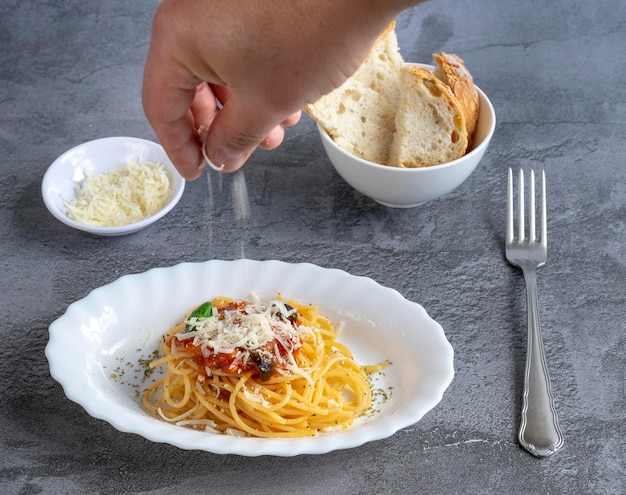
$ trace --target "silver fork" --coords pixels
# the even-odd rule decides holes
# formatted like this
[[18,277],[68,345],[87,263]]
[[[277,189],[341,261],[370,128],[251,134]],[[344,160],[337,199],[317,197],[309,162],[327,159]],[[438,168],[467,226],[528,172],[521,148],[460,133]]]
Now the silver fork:
[[507,226],[505,246],[506,257],[510,263],[522,269],[526,284],[528,323],[528,337],[523,400],[521,414],[521,422],[518,438],[521,445],[532,454],[538,457],[550,456],[562,447],[564,442],[555,408],[542,340],[538,308],[536,277],[536,270],[547,262],[547,225],[545,172],[542,171],[540,232],[537,240],[535,230],[535,183],[534,170],[530,171],[528,223],[528,237],[525,236],[524,207],[524,170],[519,170],[517,237],[514,228],[513,171],[509,168],[508,175],[507,208]]

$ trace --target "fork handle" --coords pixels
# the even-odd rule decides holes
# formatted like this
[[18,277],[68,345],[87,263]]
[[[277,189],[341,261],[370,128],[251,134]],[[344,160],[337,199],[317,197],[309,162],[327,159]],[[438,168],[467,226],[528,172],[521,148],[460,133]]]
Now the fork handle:
[[523,400],[521,415],[521,423],[518,437],[520,445],[537,457],[546,457],[556,452],[564,443],[555,408],[542,340],[538,308],[536,268],[532,267],[523,267],[523,271],[526,285],[528,320],[528,338]]

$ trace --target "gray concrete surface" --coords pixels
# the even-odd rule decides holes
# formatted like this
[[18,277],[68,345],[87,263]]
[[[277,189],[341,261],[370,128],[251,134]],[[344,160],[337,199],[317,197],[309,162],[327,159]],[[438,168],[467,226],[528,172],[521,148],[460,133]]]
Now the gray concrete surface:
[[[433,51],[459,52],[495,106],[499,123],[491,146],[476,172],[456,191],[438,201],[410,210],[385,209],[347,187],[327,162],[313,124],[307,117],[288,133],[284,145],[274,152],[256,152],[245,171],[253,213],[244,228],[236,224],[226,176],[221,200],[210,206],[205,178],[191,183],[174,212],[144,231],[123,238],[99,238],[68,229],[46,212],[39,191],[45,167],[68,148],[96,137],[126,135],[154,139],[140,106],[140,84],[155,0],[64,1],[4,0],[0,5],[0,315],[0,492],[7,495],[50,494],[357,494],[474,493],[521,494],[622,494],[626,492],[625,296],[626,194],[626,5],[622,0],[432,1],[402,14],[397,21],[401,49],[406,61],[428,62]],[[442,325],[455,351],[456,377],[439,405],[419,422],[389,438],[356,448],[317,456],[251,458],[185,451],[117,431],[67,399],[49,373],[44,353],[48,325],[74,301],[123,274],[189,261],[242,257],[307,262],[367,276],[419,303]],[[505,263],[503,248],[506,171],[508,167],[545,168],[549,180],[550,260],[539,273],[540,308],[554,393],[567,445],[556,455],[543,461],[531,457],[516,444],[525,349],[524,284],[519,272]]]

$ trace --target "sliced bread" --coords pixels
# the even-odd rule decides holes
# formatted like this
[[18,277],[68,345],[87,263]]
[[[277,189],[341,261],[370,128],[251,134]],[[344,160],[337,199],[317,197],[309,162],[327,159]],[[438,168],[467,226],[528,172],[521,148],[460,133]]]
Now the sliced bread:
[[392,22],[379,36],[373,46],[370,50],[367,57],[352,77],[375,91],[381,93],[388,104],[395,107],[398,97],[399,83],[398,74],[404,63],[403,59],[399,51],[398,41],[395,31],[395,22]]
[[437,65],[435,72],[410,64],[405,64],[400,54],[395,29],[395,23],[391,23],[376,41],[362,65],[343,85],[312,104],[306,106],[305,110],[329,135],[343,149],[366,160],[381,164],[399,167],[424,167],[451,161],[466,153],[474,131],[478,114],[478,95],[471,75],[457,55],[444,53],[432,55]]
[[380,163],[386,163],[394,132],[394,122],[395,108],[391,107],[381,94],[366,86],[357,80],[351,80],[325,97],[309,109],[309,113],[324,129],[333,140],[343,149],[364,159]]
[[418,66],[406,65],[400,71],[400,97],[395,118],[395,132],[390,151],[388,165],[400,167],[425,167],[451,161],[463,155],[467,149],[468,137],[462,109],[450,88],[426,69]]
[[380,34],[365,60],[356,72],[337,89],[322,97],[316,103],[305,106],[305,111],[319,124],[340,147],[364,159],[378,163],[387,163],[389,152],[395,129],[394,121],[399,93],[399,71],[404,63],[399,51],[395,30],[395,23],[391,23],[384,32]]
[[479,110],[479,97],[471,74],[464,65],[464,61],[456,54],[450,54],[443,52],[440,54],[433,54],[433,58],[436,63],[434,74],[437,77],[449,86],[462,108],[468,135],[468,148],[471,148],[473,135],[475,131]]

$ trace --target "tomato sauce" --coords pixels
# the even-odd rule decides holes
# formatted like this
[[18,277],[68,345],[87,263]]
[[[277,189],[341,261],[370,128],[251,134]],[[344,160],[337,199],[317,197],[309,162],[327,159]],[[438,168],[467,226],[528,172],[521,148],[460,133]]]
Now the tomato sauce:
[[[258,350],[248,351],[243,348],[236,348],[232,351],[227,353],[219,352],[214,352],[208,355],[203,354],[202,347],[194,344],[194,339],[179,340],[176,334],[166,339],[166,343],[170,348],[176,339],[175,346],[183,349],[194,356],[198,366],[198,374],[208,376],[207,369],[230,374],[244,374],[252,370],[255,376],[260,375],[263,381],[282,372],[281,374],[290,374],[286,367],[286,362],[293,362],[289,355],[293,356],[293,361],[297,358],[301,346],[295,345],[296,349],[287,350],[280,341],[276,339],[272,340]],[[240,310],[249,304],[245,301],[233,301],[224,306],[217,309],[219,314],[227,310]],[[261,364],[258,359],[250,358],[254,353],[259,351],[265,358]],[[297,324],[293,319],[292,324]]]

